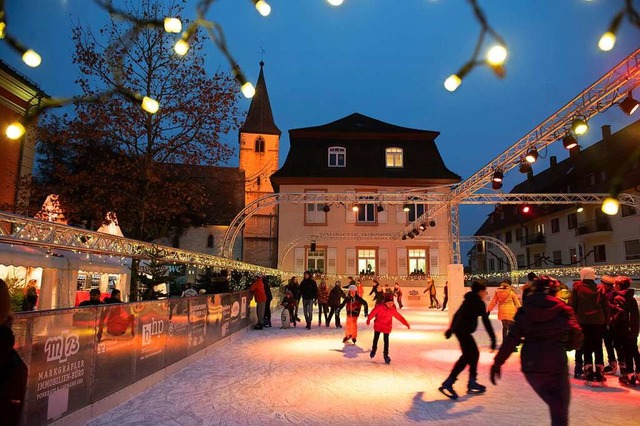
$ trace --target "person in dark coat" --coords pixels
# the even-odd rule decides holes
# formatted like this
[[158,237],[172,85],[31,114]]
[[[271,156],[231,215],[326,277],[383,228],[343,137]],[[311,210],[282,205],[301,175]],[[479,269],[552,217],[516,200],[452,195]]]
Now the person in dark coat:
[[374,283],[370,292],[369,295],[373,295],[372,301],[374,301],[376,305],[381,304],[384,299],[384,293],[378,281],[374,280],[373,283]]
[[327,322],[328,327],[335,312],[335,324],[336,328],[342,328],[340,318],[339,312],[340,306],[342,301],[345,297],[344,293],[341,287],[341,282],[336,280],[334,287],[330,290],[329,294],[328,303],[330,311],[329,312]]
[[81,302],[78,306],[92,306],[104,304],[100,299],[101,295],[101,293],[99,289],[95,288],[89,291],[89,300],[85,300]]
[[[595,284],[595,272],[592,268],[586,267],[580,270],[581,281],[575,283],[572,292],[571,303],[584,334],[583,352],[585,377],[587,384],[596,383],[602,384],[605,380],[604,375],[603,338],[605,327],[609,317],[609,307],[604,286]],[[593,363],[595,357],[595,370]]]
[[300,287],[298,281],[298,277],[292,276],[288,283],[285,287],[285,291],[290,291],[295,302],[294,315],[295,321],[300,322],[301,320],[298,315],[299,304],[300,300]]
[[311,273],[305,270],[302,282],[300,284],[300,295],[302,299],[303,303],[303,310],[306,323],[306,329],[310,329],[313,317],[313,306],[317,299],[317,291],[318,293],[317,283],[311,277]]
[[122,303],[121,296],[121,291],[117,289],[113,289],[111,292],[110,297],[104,299],[104,303],[107,304]]
[[486,306],[483,300],[486,295],[486,285],[474,280],[469,292],[465,294],[463,303],[453,317],[450,327],[444,334],[448,340],[454,333],[460,344],[462,354],[454,366],[450,374],[438,390],[450,399],[457,399],[458,395],[452,387],[458,376],[468,364],[469,370],[468,393],[483,393],[487,387],[477,382],[477,368],[479,357],[479,351],[472,334],[477,329],[477,318],[481,317],[485,328],[491,339],[491,349],[496,350],[496,337],[486,311]]
[[22,306],[22,311],[32,311],[36,309],[38,298],[37,292],[35,284],[37,281],[33,279],[29,281],[29,282],[25,290],[25,295]]
[[446,281],[443,290],[444,298],[441,311],[442,310],[443,312],[446,308],[448,301],[448,281]]
[[[604,368],[604,374],[615,375],[618,368],[618,358],[624,358],[624,355],[618,353],[616,359],[616,351],[614,343],[614,329],[607,324],[605,326],[605,331],[603,337],[604,344],[606,351],[608,364]],[[615,296],[614,286],[615,280],[613,276],[603,275],[600,280],[605,290],[607,297],[607,301],[611,307],[611,305]]]
[[[620,370],[621,375],[619,381],[624,385],[636,386],[640,384],[640,354],[638,350],[638,337],[640,329],[640,320],[637,302],[634,297],[634,289],[630,288],[631,278],[624,276],[620,276],[615,278],[615,295],[612,304],[612,312],[610,324],[614,329],[615,338],[619,340],[620,344],[619,346]],[[635,365],[635,375],[634,372],[634,363]]]
[[500,377],[501,367],[521,341],[524,340],[521,355],[521,368],[528,383],[550,408],[551,424],[555,426],[568,425],[570,394],[570,385],[568,377],[568,362],[566,352],[578,348],[582,345],[583,335],[572,308],[559,299],[547,293],[554,280],[544,275],[533,280],[530,292],[523,302],[523,307],[517,311],[514,322],[494,361],[491,371],[491,381],[495,386],[496,378]]
[[273,298],[269,282],[268,277],[265,277],[264,282],[265,291],[266,297],[264,319],[263,323],[264,327],[271,328],[271,305]]

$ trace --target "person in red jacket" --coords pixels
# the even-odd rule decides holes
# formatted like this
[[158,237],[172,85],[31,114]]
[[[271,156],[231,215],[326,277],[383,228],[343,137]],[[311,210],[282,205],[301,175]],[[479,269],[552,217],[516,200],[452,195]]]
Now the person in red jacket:
[[392,323],[394,316],[410,330],[410,325],[406,320],[396,309],[394,302],[394,293],[387,293],[384,298],[384,302],[375,306],[375,307],[369,315],[366,322],[368,326],[373,318],[374,320],[374,335],[370,357],[374,358],[376,354],[378,341],[381,333],[383,333],[384,348],[383,352],[385,363],[388,364],[392,361],[389,356],[389,336],[392,330]]
[[252,293],[257,305],[256,309],[257,317],[257,323],[253,329],[260,330],[264,328],[263,322],[264,316],[267,297],[263,281],[261,276],[257,276],[249,290]]

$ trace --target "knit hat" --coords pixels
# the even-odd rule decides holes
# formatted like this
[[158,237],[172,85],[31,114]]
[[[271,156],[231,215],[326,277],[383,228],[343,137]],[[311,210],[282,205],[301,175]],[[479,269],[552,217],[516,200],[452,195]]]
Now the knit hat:
[[595,273],[594,269],[589,267],[585,267],[580,270],[580,276],[581,280],[589,279],[594,280],[595,280]]
[[357,291],[357,289],[356,285],[351,284],[348,288],[349,291],[354,290],[352,291]]
[[394,300],[394,294],[392,293],[386,293],[384,296],[384,302],[393,302]]

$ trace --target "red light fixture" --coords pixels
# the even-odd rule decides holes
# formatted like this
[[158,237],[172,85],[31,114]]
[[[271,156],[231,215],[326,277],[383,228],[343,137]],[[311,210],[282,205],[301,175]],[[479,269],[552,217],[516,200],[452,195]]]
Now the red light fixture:
[[528,205],[524,205],[521,210],[522,212],[522,213],[526,214],[530,213],[531,209],[532,208]]
[[576,138],[572,135],[571,134],[567,134],[562,140],[564,148],[569,150],[577,146],[578,146],[578,142]]

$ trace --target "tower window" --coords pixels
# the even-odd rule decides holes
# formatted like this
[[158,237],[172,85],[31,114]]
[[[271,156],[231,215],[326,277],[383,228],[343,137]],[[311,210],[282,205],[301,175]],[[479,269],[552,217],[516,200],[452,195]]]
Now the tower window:
[[403,149],[395,147],[385,148],[386,158],[386,168],[403,168]]
[[261,136],[259,136],[255,141],[255,152],[265,152],[265,141],[263,137]]
[[346,148],[342,147],[330,147],[328,150],[328,167],[346,167]]

